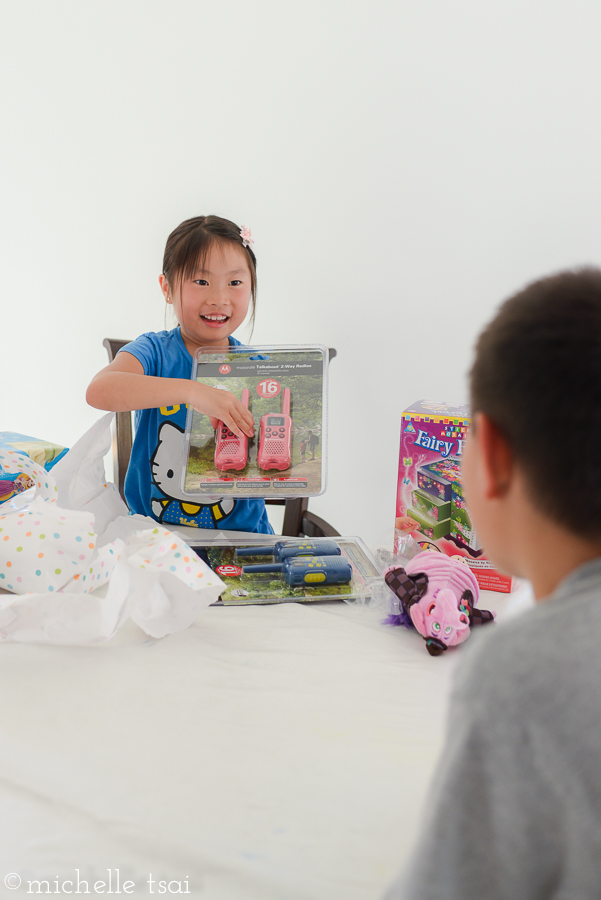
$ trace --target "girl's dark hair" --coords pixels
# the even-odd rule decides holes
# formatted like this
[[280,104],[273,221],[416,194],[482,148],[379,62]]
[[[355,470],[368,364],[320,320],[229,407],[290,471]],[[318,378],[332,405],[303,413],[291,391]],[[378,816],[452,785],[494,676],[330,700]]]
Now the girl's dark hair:
[[527,478],[532,498],[542,511],[574,532],[595,539],[601,538],[601,488],[600,473],[601,423],[601,271],[593,267],[561,272],[533,283],[505,302],[478,339],[474,364],[470,373],[472,412],[485,412],[504,434]]
[[163,260],[163,274],[172,288],[179,282],[180,290],[183,282],[204,266],[209,251],[213,244],[233,243],[241,247],[246,255],[251,277],[251,328],[254,327],[256,304],[257,283],[255,254],[250,246],[244,246],[240,231],[240,227],[231,221],[214,215],[194,217],[183,222],[171,232],[167,240]]

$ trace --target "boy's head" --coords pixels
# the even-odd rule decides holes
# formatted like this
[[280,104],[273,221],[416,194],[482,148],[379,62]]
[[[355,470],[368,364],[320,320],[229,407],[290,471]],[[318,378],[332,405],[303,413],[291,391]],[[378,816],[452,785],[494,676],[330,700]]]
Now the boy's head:
[[[480,419],[497,431],[509,449],[507,457],[521,472],[530,503],[540,513],[573,534],[590,541],[601,541],[601,270],[587,268],[557,274],[534,282],[505,302],[477,340],[475,359],[470,375],[471,405],[476,430]],[[472,473],[466,471],[466,486]]]

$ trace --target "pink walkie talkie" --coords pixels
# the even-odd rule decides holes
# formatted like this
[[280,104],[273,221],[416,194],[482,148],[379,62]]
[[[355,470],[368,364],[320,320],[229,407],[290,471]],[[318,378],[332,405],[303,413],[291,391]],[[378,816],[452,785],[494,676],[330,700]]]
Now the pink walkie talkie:
[[[248,459],[248,437],[244,433],[239,437],[233,433],[223,421],[219,421],[216,431],[216,441],[214,461],[215,468],[221,471],[240,470],[246,466]],[[249,390],[245,388],[241,393],[241,402],[248,410],[250,395]]]
[[276,469],[281,471],[289,468],[291,461],[291,447],[292,421],[290,415],[290,408],[291,396],[290,389],[284,388],[282,398],[282,413],[274,415],[269,413],[262,416],[260,423],[259,445],[257,461],[259,468],[263,470]]

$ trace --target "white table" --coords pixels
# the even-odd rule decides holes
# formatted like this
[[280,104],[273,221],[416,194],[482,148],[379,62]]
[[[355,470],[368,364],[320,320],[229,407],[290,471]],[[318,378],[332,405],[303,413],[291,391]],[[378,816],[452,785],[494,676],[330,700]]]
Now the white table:
[[[379,896],[405,858],[442,739],[450,676],[462,649],[432,659],[418,634],[381,626],[382,613],[330,602],[326,604],[216,607],[205,610],[190,629],[159,640],[149,639],[130,622],[106,645],[82,648],[13,644],[0,646],[0,797],[1,897],[27,895],[27,880],[48,879],[52,889],[77,877],[89,882],[89,896],[101,896],[92,886],[111,875],[112,896],[159,897],[159,878],[203,900],[369,900]],[[479,605],[501,611],[508,605],[508,595],[485,593]],[[21,890],[5,891],[2,880],[10,872],[23,878]],[[133,893],[116,893],[117,868],[120,880],[134,880]]]

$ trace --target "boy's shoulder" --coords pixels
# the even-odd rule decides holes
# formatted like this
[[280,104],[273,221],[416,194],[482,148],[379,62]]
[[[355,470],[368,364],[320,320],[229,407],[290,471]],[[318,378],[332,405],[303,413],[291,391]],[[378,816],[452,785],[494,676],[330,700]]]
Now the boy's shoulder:
[[563,704],[567,695],[596,697],[601,679],[601,655],[598,651],[601,631],[601,557],[574,571],[563,581],[549,599],[538,604],[526,613],[509,621],[490,628],[470,642],[456,680],[456,691],[475,693],[482,704],[500,709],[504,703],[516,712],[519,707],[528,708],[535,716],[540,709],[549,712],[555,702]]

